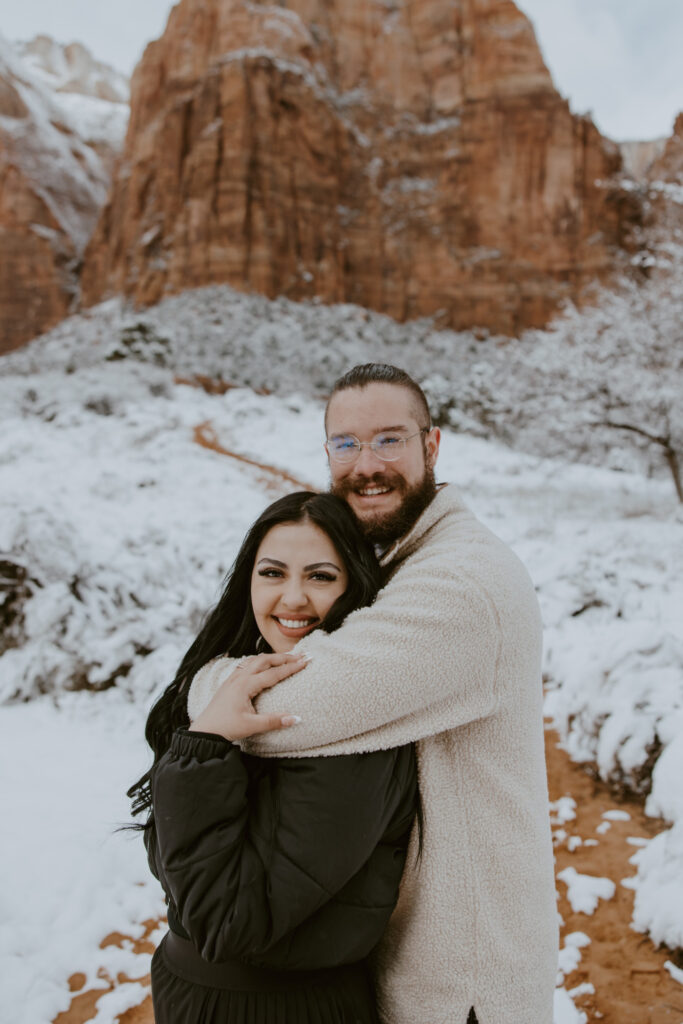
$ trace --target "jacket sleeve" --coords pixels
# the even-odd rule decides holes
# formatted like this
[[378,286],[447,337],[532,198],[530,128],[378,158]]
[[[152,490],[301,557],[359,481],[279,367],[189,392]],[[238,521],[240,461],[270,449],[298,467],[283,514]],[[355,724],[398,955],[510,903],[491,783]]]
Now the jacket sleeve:
[[192,679],[188,694],[187,705],[188,714],[190,721],[194,722],[205,709],[218,691],[221,685],[241,662],[242,658],[234,658],[224,655],[213,659],[201,668]]
[[[153,773],[152,784],[157,870],[181,923],[205,960],[218,961],[234,956],[260,956],[326,904],[365,864],[405,800],[405,789],[395,775],[396,751],[384,751],[377,754],[267,762],[267,769],[250,774],[240,748],[212,734],[178,731]],[[410,828],[413,807],[411,803],[405,826]]]

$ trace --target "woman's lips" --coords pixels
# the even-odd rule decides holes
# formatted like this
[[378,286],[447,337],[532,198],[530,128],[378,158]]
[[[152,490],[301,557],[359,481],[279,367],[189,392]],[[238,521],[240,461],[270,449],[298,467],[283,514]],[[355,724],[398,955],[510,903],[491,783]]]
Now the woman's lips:
[[313,629],[317,625],[320,620],[318,618],[304,617],[281,618],[273,615],[272,617],[282,634],[290,638],[299,638],[305,635]]

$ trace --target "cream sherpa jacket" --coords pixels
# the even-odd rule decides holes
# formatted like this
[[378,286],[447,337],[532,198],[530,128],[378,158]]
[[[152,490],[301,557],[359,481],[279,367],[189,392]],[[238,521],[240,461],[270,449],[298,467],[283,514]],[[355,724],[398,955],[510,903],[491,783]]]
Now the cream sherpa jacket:
[[[442,488],[411,531],[383,556],[393,574],[371,607],[353,612],[335,633],[313,632],[300,645],[313,659],[304,670],[259,697],[259,711],[299,713],[304,720],[297,727],[249,740],[248,751],[267,756],[328,755],[368,751],[416,741],[421,796],[425,819],[423,860],[417,865],[410,854],[398,904],[378,950],[376,966],[380,1015],[384,1024],[464,1024],[473,1005],[480,1024],[552,1024],[557,961],[557,917],[544,753],[540,662],[542,629],[532,582],[517,557],[472,514],[452,485]],[[234,666],[223,658],[202,670],[193,680],[188,705],[194,719]]]

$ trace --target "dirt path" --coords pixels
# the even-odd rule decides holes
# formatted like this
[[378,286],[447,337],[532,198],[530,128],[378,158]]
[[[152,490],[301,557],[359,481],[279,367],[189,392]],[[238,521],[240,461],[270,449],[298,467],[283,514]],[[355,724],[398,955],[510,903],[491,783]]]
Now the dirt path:
[[317,491],[318,488],[299,480],[288,473],[276,467],[264,464],[222,447],[219,442],[217,434],[210,421],[205,421],[194,428],[194,441],[201,446],[260,470],[258,479],[264,486],[267,491],[279,490],[283,482],[300,490],[310,490]]
[[[566,977],[565,987],[569,990],[581,985],[593,985],[595,992],[577,996],[574,1003],[586,1013],[589,1022],[600,1021],[604,1024],[681,1024],[683,1020],[683,986],[674,981],[664,966],[665,961],[673,959],[670,950],[656,950],[649,939],[631,928],[634,893],[620,882],[636,873],[629,859],[638,847],[628,839],[648,840],[666,827],[664,823],[645,816],[641,803],[634,801],[615,801],[605,784],[594,779],[557,747],[557,734],[548,730],[546,751],[551,802],[570,795],[576,803],[575,819],[553,825],[557,875],[572,866],[579,874],[611,879],[617,887],[613,899],[599,901],[597,909],[591,916],[573,911],[567,899],[568,887],[564,881],[558,881],[559,909],[563,919],[562,938],[574,932],[583,932],[591,942],[580,950],[581,959],[576,969]],[[628,820],[611,820],[603,816],[615,811],[630,815]],[[570,837],[581,837],[582,844],[571,850],[577,842]],[[596,841],[597,845],[586,845],[586,840]]]
[[[97,1003],[102,996],[124,983],[136,981],[147,987],[150,982],[149,975],[138,977],[131,977],[121,974],[114,978],[101,970],[97,975],[107,984],[105,988],[85,989],[86,977],[81,973],[75,973],[69,979],[69,988],[74,994],[69,1008],[56,1016],[51,1024],[85,1024],[93,1019],[97,1012]],[[145,931],[142,938],[134,940],[117,932],[112,933],[103,939],[99,947],[103,949],[112,945],[123,947],[132,945],[133,952],[153,954],[155,946],[147,938],[160,926],[158,921],[151,920],[144,923]],[[126,1011],[118,1018],[121,1024],[155,1024],[150,995],[140,1005]]]
[[[575,802],[575,808],[566,800],[556,807],[553,820],[557,875],[572,867],[578,874],[610,879],[617,886],[612,899],[600,899],[593,915],[573,911],[567,898],[568,884],[558,879],[559,908],[563,921],[561,946],[568,935],[583,933],[590,941],[577,951],[582,955],[575,969],[565,975],[565,988],[570,991],[580,987],[583,994],[574,994],[575,1005],[584,1011],[590,1024],[683,1024],[683,986],[673,980],[663,964],[673,956],[669,950],[657,950],[646,937],[631,930],[633,892],[620,882],[636,873],[629,861],[639,841],[650,839],[667,826],[644,815],[641,802],[614,799],[607,786],[596,780],[581,766],[574,764],[557,745],[558,736],[549,728],[545,734],[550,798],[553,803],[568,797]],[[57,1016],[52,1024],[85,1024],[95,1015],[97,1000],[107,991],[126,981],[135,980],[147,984],[150,979],[108,978],[109,988],[86,992],[84,975],[75,974],[68,980],[74,995],[70,1008]],[[195,441],[201,445],[259,469],[268,488],[286,483],[302,489],[314,489],[282,471],[256,462],[222,448],[210,422],[195,427]],[[150,996],[141,1005],[121,1013],[120,1024],[154,1024]],[[151,943],[145,938],[132,942],[136,952],[152,952]],[[103,940],[101,947],[130,941],[114,933]],[[146,922],[146,937],[158,927],[158,922]],[[563,822],[559,819],[575,814]]]

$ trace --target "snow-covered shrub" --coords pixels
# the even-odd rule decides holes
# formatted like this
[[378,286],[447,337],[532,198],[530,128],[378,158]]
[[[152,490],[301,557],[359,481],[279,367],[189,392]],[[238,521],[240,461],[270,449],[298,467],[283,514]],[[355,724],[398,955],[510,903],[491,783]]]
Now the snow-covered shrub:
[[130,358],[160,366],[167,366],[172,361],[169,340],[158,333],[143,320],[132,325],[123,328],[117,341],[110,347],[105,356],[106,360],[110,362]]
[[[211,417],[217,402],[198,389],[174,386],[171,374],[157,367],[124,361],[62,374],[53,371],[27,376],[6,375],[0,383],[0,397],[6,413],[0,438],[0,647],[0,701],[76,689],[105,689],[114,685],[149,693],[169,680],[158,671],[176,665],[214,598],[245,526],[265,503],[259,487],[245,485],[230,461],[198,447],[193,441],[193,427]],[[231,506],[231,491],[239,478],[240,503]]]

